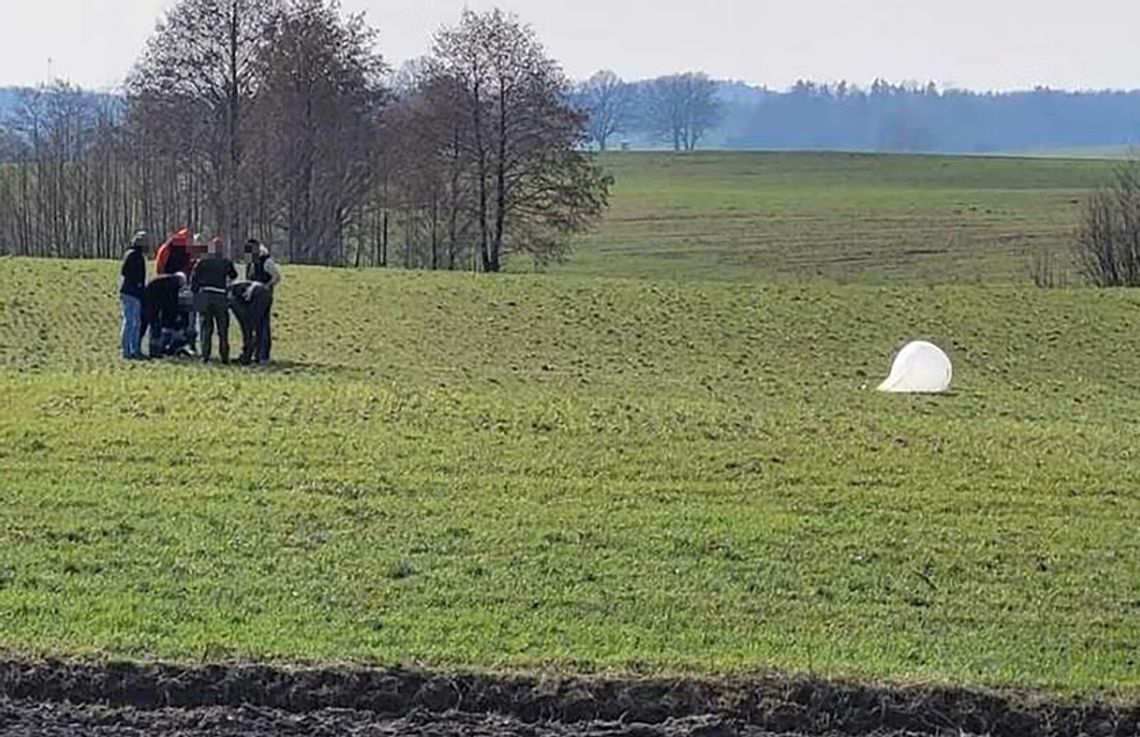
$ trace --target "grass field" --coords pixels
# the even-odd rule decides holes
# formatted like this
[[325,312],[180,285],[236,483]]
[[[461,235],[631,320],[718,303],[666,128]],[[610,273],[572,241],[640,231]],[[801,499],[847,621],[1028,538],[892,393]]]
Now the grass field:
[[584,239],[571,263],[554,271],[584,275],[709,279],[759,282],[816,280],[879,284],[915,283],[1026,284],[1034,250],[1054,254],[1058,273],[1077,281],[1069,266],[1081,200],[1109,177],[1115,162],[1088,160],[797,153],[696,153],[691,155],[619,153],[603,156],[603,163],[616,177],[612,211],[600,230]]
[[[1140,693],[1140,496],[1135,480],[1140,402],[1139,297],[1132,293],[977,286],[889,287],[519,276],[497,278],[289,268],[277,325],[280,365],[259,371],[116,360],[115,264],[0,260],[0,647],[10,652],[216,661],[226,659],[425,664],[437,667],[715,674],[776,670],[874,679],[1036,687],[1068,693]],[[872,391],[899,345],[918,336],[944,344],[956,362],[956,391],[940,398],[886,397]],[[600,250],[574,268],[600,268]]]

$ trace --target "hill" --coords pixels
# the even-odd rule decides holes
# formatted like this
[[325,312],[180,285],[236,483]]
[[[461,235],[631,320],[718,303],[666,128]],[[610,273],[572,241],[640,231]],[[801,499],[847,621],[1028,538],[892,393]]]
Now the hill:
[[[1132,293],[975,287],[781,285],[287,269],[278,307],[279,366],[258,372],[178,363],[125,364],[117,359],[113,263],[0,259],[0,461],[4,521],[0,528],[0,645],[6,652],[226,661],[415,663],[450,668],[721,674],[779,670],[872,679],[1036,687],[1068,693],[1138,693],[1134,624],[1140,614],[1140,497],[1133,482],[1140,357],[1132,346],[1137,301]],[[880,396],[871,390],[901,342],[920,335],[946,346],[957,364],[955,393],[928,399]]]
[[692,154],[611,153],[602,160],[616,180],[611,209],[598,231],[581,240],[570,262],[556,272],[633,277],[723,279],[759,282],[815,280],[868,283],[1027,283],[1034,254],[1048,254],[1060,274],[1073,280],[1072,245],[1081,202],[1093,188],[1110,179],[1113,161],[1085,160],[810,153],[701,152]]

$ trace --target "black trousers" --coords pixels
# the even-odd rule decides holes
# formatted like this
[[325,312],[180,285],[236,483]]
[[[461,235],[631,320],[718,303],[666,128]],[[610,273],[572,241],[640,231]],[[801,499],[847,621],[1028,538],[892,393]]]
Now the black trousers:
[[260,362],[269,362],[272,346],[271,320],[272,314],[272,308],[266,310],[257,328],[257,360]]
[[256,358],[260,361],[258,350],[263,322],[272,305],[272,296],[268,291],[260,290],[255,292],[251,301],[247,303],[240,299],[231,300],[231,307],[239,322],[242,332],[243,342],[240,363],[249,363]]
[[201,338],[201,356],[208,361],[212,352],[213,335],[216,329],[218,335],[219,353],[223,362],[228,362],[230,357],[229,332],[229,303],[228,296],[223,293],[203,292],[203,300]]

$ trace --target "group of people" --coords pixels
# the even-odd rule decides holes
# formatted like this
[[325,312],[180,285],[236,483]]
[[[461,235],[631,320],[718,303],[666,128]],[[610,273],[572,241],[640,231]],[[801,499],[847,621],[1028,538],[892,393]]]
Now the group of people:
[[[211,362],[215,334],[221,363],[228,364],[230,360],[229,328],[231,310],[237,318],[242,334],[241,364],[269,362],[272,348],[271,316],[275,289],[281,281],[281,273],[268,248],[252,238],[244,247],[247,257],[244,278],[240,278],[235,264],[225,253],[225,242],[215,237],[207,249],[200,240],[184,229],[176,232],[159,247],[155,255],[155,275],[148,282],[146,262],[150,239],[145,232],[137,233],[122,260],[119,292],[122,311],[122,354],[126,360],[148,360],[166,356],[199,356],[204,363]],[[147,354],[142,351],[144,338],[148,338]]]

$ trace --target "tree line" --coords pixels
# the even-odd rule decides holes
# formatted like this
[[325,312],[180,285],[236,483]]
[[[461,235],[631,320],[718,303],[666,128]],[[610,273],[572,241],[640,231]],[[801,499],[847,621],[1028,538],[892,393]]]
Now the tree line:
[[824,85],[804,80],[781,92],[737,82],[714,80],[695,72],[627,82],[611,71],[602,71],[576,86],[576,103],[590,114],[591,144],[596,148],[658,148],[688,150],[698,146],[734,150],[843,150],[903,152],[976,153],[1091,146],[1112,146],[1135,143],[1140,137],[1140,91],[1071,92],[1041,89],[1002,93],[986,93],[940,88],[934,84],[893,84],[879,79],[866,88],[844,82]]
[[642,144],[663,144],[675,151],[694,151],[720,123],[723,105],[718,96],[719,84],[703,72],[688,72],[668,75],[649,80],[627,82],[611,71],[603,69],[575,87],[574,104],[587,115],[590,140],[599,150],[606,151],[614,139],[620,137],[627,142],[632,138]]
[[432,53],[393,75],[375,48],[375,32],[360,16],[343,16],[336,0],[181,0],[162,19],[119,96],[90,95],[64,82],[20,93],[0,127],[0,253],[86,257],[117,256],[125,237],[139,227],[158,235],[183,226],[222,236],[232,245],[251,237],[276,245],[276,253],[295,263],[500,271],[511,256],[539,265],[567,255],[571,236],[589,227],[606,208],[610,181],[587,150],[586,115],[571,103],[571,84],[528,25],[501,11],[464,12],[457,26],[436,33]]

